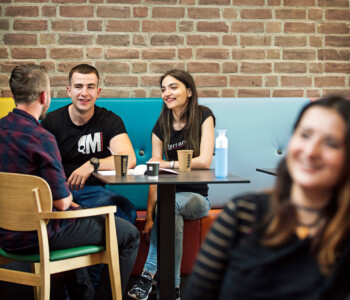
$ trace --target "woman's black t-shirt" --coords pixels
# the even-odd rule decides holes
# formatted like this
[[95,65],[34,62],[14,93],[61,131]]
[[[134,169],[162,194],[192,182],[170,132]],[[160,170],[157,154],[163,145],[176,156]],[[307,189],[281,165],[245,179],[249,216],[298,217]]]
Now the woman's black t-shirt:
[[[167,154],[170,161],[178,161],[177,154],[177,150],[186,149],[186,142],[184,138],[183,130],[176,131],[172,127],[171,133],[170,142],[167,146]],[[208,196],[208,184],[186,184],[181,185],[176,185],[176,192],[191,192],[198,193],[204,196]],[[158,120],[153,129],[153,133],[163,142],[164,141],[164,137],[161,131],[160,126]],[[208,107],[203,107],[206,109],[202,110],[201,126],[207,118],[211,116],[214,117],[212,112]]]

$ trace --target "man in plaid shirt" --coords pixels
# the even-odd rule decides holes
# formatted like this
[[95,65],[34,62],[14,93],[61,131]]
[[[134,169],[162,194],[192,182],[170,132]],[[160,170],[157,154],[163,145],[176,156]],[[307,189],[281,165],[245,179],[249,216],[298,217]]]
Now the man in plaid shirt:
[[[5,117],[0,120],[0,171],[36,175],[46,180],[50,186],[52,193],[54,210],[78,209],[67,186],[66,179],[61,162],[61,157],[54,136],[43,128],[38,121],[47,111],[51,102],[49,77],[44,68],[34,65],[23,65],[15,67],[11,74],[10,86],[16,105],[15,109]],[[100,245],[104,243],[104,222],[101,216],[74,220],[63,220],[51,222],[47,225],[49,240],[50,250],[55,250],[88,245]],[[139,234],[137,229],[129,222],[116,217],[116,224],[119,250],[122,287],[124,292],[136,258],[139,242]],[[69,290],[72,299],[109,299],[111,295],[108,277],[103,275],[96,296],[87,272],[85,268],[74,271],[76,281]],[[38,251],[38,242],[36,232],[17,232],[0,229],[0,247],[7,251],[16,251],[29,253]],[[108,273],[108,269],[104,268],[104,272]]]

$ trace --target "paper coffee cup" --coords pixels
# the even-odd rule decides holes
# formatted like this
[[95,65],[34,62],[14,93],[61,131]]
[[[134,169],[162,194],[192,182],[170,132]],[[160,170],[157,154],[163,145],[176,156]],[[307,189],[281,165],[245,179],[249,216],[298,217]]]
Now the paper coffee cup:
[[128,155],[120,154],[116,155],[112,155],[114,156],[114,160],[115,166],[116,176],[125,176],[127,175],[128,163]]
[[192,158],[193,154],[193,150],[177,150],[178,160],[179,167],[179,171],[191,171]]
[[158,162],[147,162],[147,174],[149,179],[157,179],[158,177],[159,171],[159,167],[160,163]]

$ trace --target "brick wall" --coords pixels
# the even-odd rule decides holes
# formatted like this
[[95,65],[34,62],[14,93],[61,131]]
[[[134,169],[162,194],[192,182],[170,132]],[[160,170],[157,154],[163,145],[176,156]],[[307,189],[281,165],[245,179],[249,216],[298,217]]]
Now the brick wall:
[[350,94],[350,0],[0,0],[0,27],[1,31],[0,58],[0,85],[1,97],[10,95],[8,84],[9,74],[14,66],[21,63],[36,62],[46,66],[50,74],[53,96],[66,97],[67,73],[71,67],[79,63],[88,63],[97,67],[102,75],[102,97],[159,97],[158,77],[165,71],[175,67],[185,69],[193,73],[201,97],[266,97],[289,96],[317,97],[332,93]]

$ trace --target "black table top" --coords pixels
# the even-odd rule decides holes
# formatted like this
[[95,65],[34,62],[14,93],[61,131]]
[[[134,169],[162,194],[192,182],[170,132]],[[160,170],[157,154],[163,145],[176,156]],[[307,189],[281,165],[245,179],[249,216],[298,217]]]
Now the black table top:
[[275,168],[257,168],[256,171],[257,171],[271,175],[272,175],[276,176],[277,174],[277,169]]

